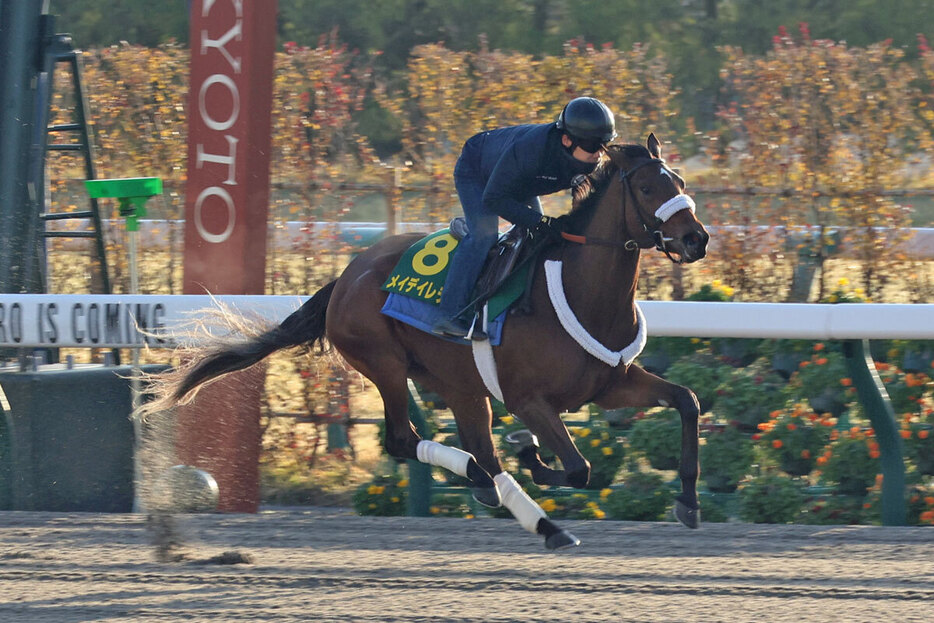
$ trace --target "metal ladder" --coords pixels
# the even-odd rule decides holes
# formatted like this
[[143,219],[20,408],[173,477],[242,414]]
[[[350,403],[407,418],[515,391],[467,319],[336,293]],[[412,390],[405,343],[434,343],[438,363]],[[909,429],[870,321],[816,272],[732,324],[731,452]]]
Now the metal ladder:
[[[112,290],[106,254],[101,215],[97,199],[90,198],[90,210],[58,213],[48,212],[48,200],[45,190],[45,164],[48,151],[82,152],[87,180],[97,179],[93,155],[93,145],[88,130],[86,101],[82,83],[78,52],[74,49],[70,36],[62,34],[46,33],[42,68],[36,86],[38,116],[33,143],[33,155],[30,182],[38,211],[38,252],[30,255],[38,259],[30,266],[41,285],[41,291],[48,291],[48,275],[46,238],[92,238],[92,256],[97,269],[92,275],[91,293],[111,294]],[[67,64],[70,69],[74,94],[74,119],[72,123],[49,125],[49,120],[55,67],[59,64]],[[50,221],[76,220],[85,219],[90,221],[90,230],[49,230],[46,225]],[[51,142],[52,135],[69,134],[77,134],[77,141]],[[48,20],[46,28],[51,29],[52,20]]]

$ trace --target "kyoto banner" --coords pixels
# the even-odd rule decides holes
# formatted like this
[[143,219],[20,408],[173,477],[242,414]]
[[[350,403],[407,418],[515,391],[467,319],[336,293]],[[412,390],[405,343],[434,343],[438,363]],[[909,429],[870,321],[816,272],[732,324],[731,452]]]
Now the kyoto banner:
[[[265,278],[266,232],[269,195],[270,118],[277,9],[277,0],[191,0],[190,5],[190,38],[191,56],[188,113],[189,118],[183,291],[187,294],[263,294]],[[256,512],[259,500],[258,463],[261,435],[258,412],[265,371],[260,369],[243,372],[205,388],[194,402],[178,411],[178,459],[208,471],[216,478],[220,489],[220,511]]]

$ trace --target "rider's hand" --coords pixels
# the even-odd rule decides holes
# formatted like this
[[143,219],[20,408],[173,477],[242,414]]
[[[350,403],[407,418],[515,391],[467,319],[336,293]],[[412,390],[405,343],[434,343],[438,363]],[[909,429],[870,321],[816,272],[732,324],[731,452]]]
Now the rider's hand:
[[561,239],[561,233],[567,231],[567,220],[566,215],[558,217],[551,217],[542,215],[540,223],[535,228],[534,233],[539,234],[543,234],[555,239]]

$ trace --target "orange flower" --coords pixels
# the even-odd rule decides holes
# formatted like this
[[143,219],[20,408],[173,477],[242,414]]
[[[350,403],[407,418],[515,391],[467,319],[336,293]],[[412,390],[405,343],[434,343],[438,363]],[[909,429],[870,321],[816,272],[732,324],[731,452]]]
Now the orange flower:
[[871,508],[871,503],[867,503],[869,502],[863,504],[863,509],[867,510]]
[[811,364],[810,363],[809,361],[805,360],[806,361],[801,361],[799,364],[799,368],[804,368]]
[[902,438],[905,439],[910,439],[912,435],[912,434],[911,430],[907,429],[902,429],[900,432]]
[[849,387],[852,385],[852,381],[850,378],[846,377],[840,380],[841,385],[846,386],[844,387]]
[[816,461],[818,465],[822,465],[826,464],[828,460],[825,456],[821,456],[816,459]]
[[923,522],[930,523],[934,523],[934,510],[930,510],[924,512],[920,514],[920,518]]
[[776,439],[771,442],[772,447],[776,449],[782,448],[783,444],[782,440],[778,439]]
[[771,419],[775,419],[781,415],[782,414],[782,410],[775,410],[770,413],[770,417]]
[[803,449],[800,454],[801,458],[805,459],[809,459],[811,456],[811,452],[807,449]]
[[924,499],[926,505],[930,506],[934,506],[934,496],[926,496]]
[[877,450],[871,450],[869,454],[871,458],[875,459],[880,457],[880,452]]
[[813,346],[814,351],[820,351],[824,350],[825,346],[823,343],[818,342]]
[[787,429],[790,431],[792,431],[796,430],[797,427],[796,424],[792,423],[788,423],[787,425]]
[[923,430],[918,431],[918,437],[921,439],[926,439],[930,436],[930,431],[926,429],[921,429]]
[[761,434],[757,433],[755,433],[751,435],[751,439],[755,441],[761,439]]
[[826,357],[822,357],[815,360],[816,365],[825,365],[828,363],[828,359]]

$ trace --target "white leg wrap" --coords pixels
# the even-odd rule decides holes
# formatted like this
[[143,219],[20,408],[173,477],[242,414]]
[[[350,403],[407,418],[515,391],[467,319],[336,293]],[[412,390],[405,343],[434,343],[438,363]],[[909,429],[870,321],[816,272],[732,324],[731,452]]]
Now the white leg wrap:
[[467,466],[473,455],[460,449],[444,445],[435,441],[421,440],[417,446],[417,458],[421,462],[447,469],[463,477],[467,477]]
[[502,500],[502,503],[514,516],[523,528],[535,535],[539,519],[547,517],[544,510],[530,497],[526,494],[512,476],[504,471],[493,478]]

